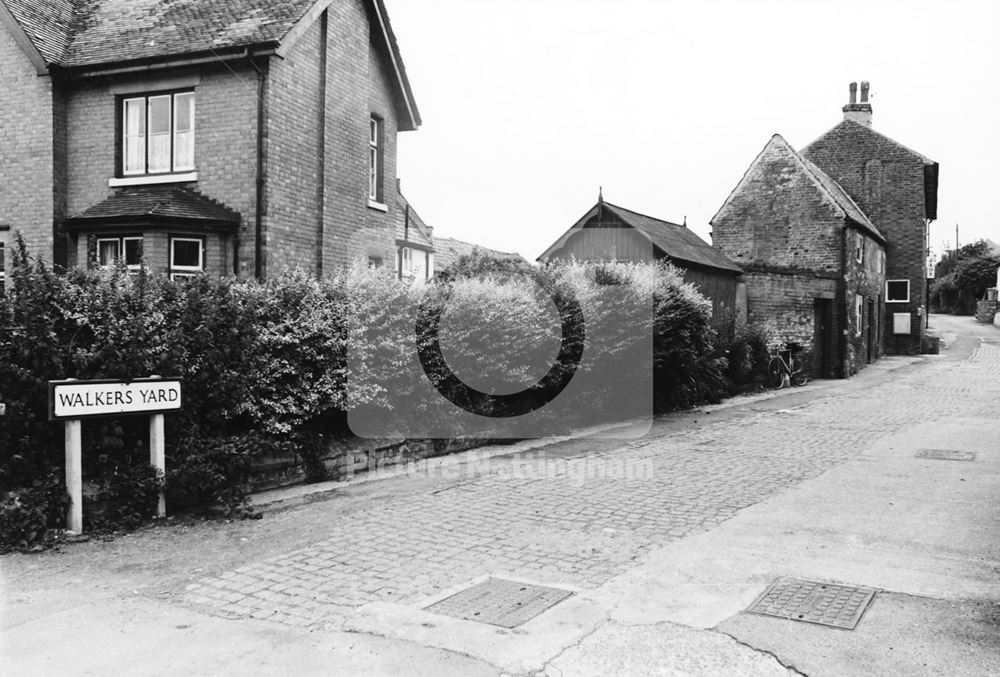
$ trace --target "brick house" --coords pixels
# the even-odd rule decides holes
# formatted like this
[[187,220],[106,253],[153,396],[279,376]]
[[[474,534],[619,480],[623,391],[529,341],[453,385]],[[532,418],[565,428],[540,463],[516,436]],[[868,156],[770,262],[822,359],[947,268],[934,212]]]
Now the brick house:
[[731,336],[742,305],[741,268],[722,252],[708,244],[687,227],[638,213],[607,202],[600,195],[598,202],[537,258],[542,263],[555,259],[574,259],[582,261],[617,261],[640,262],[667,260],[681,270],[685,281],[691,283],[713,303],[712,325],[722,336]]
[[5,149],[0,162],[0,244],[8,245],[19,231],[35,254],[55,263],[72,266],[101,265],[116,259],[179,276],[200,272],[265,276],[289,265],[321,273],[361,257],[386,265],[395,259],[398,202],[395,198],[396,133],[416,129],[421,122],[382,0],[193,0],[181,4],[167,0],[55,0],[40,4],[22,0],[0,0],[0,136]]
[[851,85],[851,101],[843,109],[845,120],[798,153],[779,135],[773,136],[712,220],[714,245],[746,269],[748,320],[769,326],[780,339],[802,345],[817,377],[848,377],[887,352],[918,352],[925,324],[922,319],[926,286],[927,225],[936,215],[937,164],[870,129],[871,113],[867,83],[862,83],[862,100],[858,104],[856,84]]
[[432,227],[425,223],[416,211],[399,190],[399,183],[397,179],[396,240],[396,268],[398,279],[419,282],[425,282],[431,279],[435,270],[435,244]]

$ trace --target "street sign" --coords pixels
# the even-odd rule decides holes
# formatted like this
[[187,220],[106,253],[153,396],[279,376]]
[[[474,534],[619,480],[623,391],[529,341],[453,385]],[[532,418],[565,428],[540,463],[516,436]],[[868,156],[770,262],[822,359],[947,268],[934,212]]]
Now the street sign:
[[127,414],[169,412],[181,409],[182,396],[181,381],[177,379],[145,378],[128,381],[120,380],[49,381],[49,420],[72,419]]

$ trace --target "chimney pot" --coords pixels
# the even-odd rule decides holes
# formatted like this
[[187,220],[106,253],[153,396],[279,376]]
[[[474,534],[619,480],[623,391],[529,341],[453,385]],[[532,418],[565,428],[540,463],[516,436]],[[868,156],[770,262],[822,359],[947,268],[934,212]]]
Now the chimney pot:
[[850,96],[850,104],[854,104],[857,103],[857,82],[851,82],[849,86]]
[[869,81],[861,81],[861,103],[868,103],[869,99]]

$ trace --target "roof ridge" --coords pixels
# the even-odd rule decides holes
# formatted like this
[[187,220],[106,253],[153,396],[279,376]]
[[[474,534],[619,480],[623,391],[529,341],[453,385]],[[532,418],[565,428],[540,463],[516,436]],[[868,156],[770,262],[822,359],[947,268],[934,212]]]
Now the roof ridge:
[[686,226],[657,217],[642,213],[605,201],[604,201],[603,205],[645,218],[660,222],[669,225],[675,226],[679,228],[683,228]]

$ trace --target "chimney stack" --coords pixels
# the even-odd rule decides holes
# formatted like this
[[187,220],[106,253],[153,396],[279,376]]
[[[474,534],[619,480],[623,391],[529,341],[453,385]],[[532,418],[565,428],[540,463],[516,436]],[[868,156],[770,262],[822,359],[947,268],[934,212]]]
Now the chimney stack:
[[849,84],[850,98],[850,102],[843,107],[844,119],[853,121],[870,128],[872,125],[872,109],[869,99],[869,81],[861,81],[861,95],[860,102],[857,101],[857,83],[853,82]]

